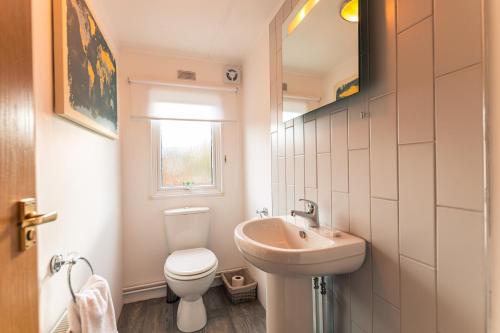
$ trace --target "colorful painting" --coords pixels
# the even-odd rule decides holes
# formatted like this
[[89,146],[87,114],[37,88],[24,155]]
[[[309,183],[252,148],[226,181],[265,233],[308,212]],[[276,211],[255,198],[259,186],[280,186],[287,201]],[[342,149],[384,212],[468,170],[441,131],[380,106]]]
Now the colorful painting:
[[335,100],[339,100],[350,96],[355,94],[359,92],[359,78],[355,77],[357,78],[347,80],[347,82],[341,83],[338,84],[335,89]]
[[57,0],[54,7],[55,37],[56,107],[57,113],[95,131],[115,139],[118,133],[117,112],[117,75],[116,62],[112,52],[91,11],[84,0]]

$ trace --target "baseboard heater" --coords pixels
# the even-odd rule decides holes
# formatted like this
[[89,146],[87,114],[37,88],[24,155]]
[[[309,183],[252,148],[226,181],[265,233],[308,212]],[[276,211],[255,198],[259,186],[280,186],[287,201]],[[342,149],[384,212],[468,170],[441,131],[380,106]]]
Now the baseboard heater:
[[51,329],[50,333],[68,333],[70,332],[69,327],[68,314],[66,310],[59,319],[52,330]]
[[[159,289],[166,288],[166,281],[156,281],[158,282],[153,282],[149,283],[136,285],[128,287],[123,288],[122,290],[122,294],[125,295],[130,295],[132,294],[144,292],[151,291]],[[223,271],[219,272],[217,272],[211,287],[217,286],[222,284],[221,274]]]

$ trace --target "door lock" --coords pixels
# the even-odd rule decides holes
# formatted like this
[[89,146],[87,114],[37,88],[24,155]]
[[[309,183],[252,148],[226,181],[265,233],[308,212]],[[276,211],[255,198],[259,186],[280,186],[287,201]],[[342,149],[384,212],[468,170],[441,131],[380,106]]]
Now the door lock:
[[19,201],[19,212],[20,220],[19,224],[20,240],[20,250],[23,251],[27,250],[35,245],[37,239],[36,226],[47,223],[56,221],[58,216],[57,212],[52,212],[45,214],[41,214],[37,213],[36,208],[36,199],[33,198],[23,199],[24,200]]

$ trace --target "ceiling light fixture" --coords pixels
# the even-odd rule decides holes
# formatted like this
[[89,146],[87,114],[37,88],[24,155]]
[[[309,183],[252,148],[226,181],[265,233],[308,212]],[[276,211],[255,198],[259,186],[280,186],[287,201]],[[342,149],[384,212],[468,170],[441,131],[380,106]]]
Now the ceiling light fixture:
[[293,19],[288,26],[287,30],[289,36],[299,25],[314,7],[320,0],[308,0],[304,5],[297,13]]
[[359,1],[357,0],[344,0],[340,10],[340,16],[345,20],[349,22],[355,22],[355,23],[359,22]]

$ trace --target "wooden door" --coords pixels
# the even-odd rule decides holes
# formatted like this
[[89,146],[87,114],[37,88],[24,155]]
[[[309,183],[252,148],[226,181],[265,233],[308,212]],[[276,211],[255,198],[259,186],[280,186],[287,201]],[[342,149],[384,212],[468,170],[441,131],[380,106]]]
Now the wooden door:
[[37,256],[36,246],[23,253],[19,249],[18,220],[18,200],[35,196],[34,135],[35,117],[33,103],[31,19],[31,0],[0,0],[0,7],[0,205],[0,333],[23,333],[38,332],[38,289],[36,260]]

